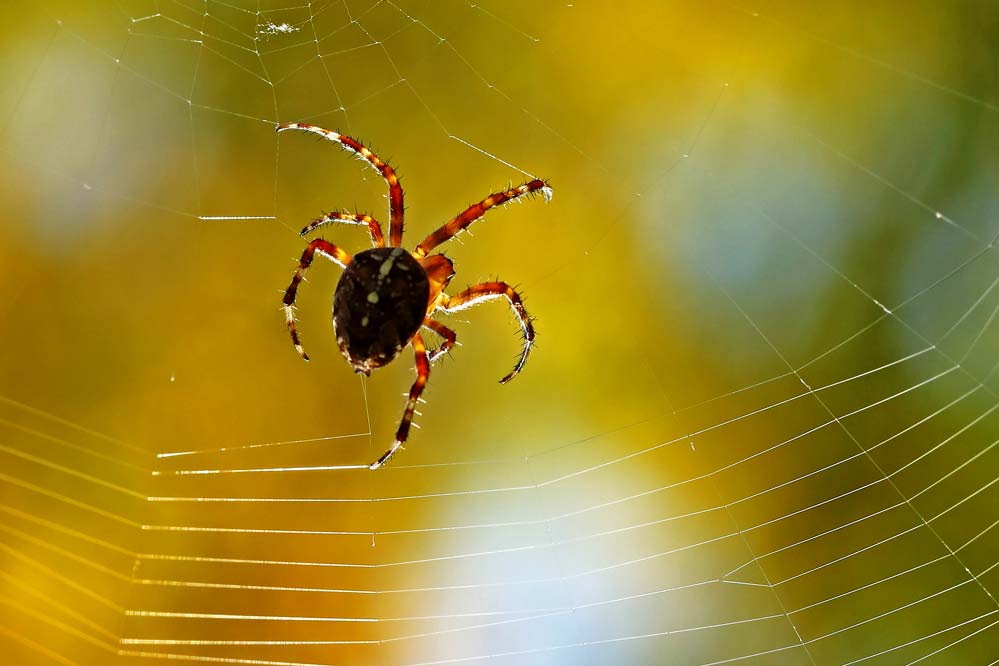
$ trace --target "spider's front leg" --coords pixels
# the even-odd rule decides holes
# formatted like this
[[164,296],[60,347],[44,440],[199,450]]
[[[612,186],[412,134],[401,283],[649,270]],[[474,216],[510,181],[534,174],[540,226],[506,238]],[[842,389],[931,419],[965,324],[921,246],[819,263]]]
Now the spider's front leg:
[[412,343],[415,353],[417,377],[410,390],[404,414],[398,429],[394,443],[379,459],[369,465],[369,469],[375,470],[387,463],[407,439],[418,400],[424,389],[430,373],[430,362],[424,342],[418,332],[412,339]]
[[443,338],[444,342],[438,347],[428,352],[429,363],[433,363],[449,351],[456,343],[456,335],[454,331],[437,321],[427,316],[422,325],[423,327],[433,331]]
[[520,358],[511,372],[501,379],[499,383],[507,383],[517,375],[524,366],[534,342],[535,336],[532,320],[528,314],[518,293],[508,284],[504,282],[488,282],[472,286],[455,296],[443,299],[439,307],[446,312],[452,312],[464,309],[495,298],[505,297],[516,315],[521,326],[524,340],[524,344]]
[[297,130],[314,133],[338,144],[345,150],[359,156],[367,162],[382,175],[388,185],[390,206],[390,245],[396,247],[401,246],[403,233],[404,215],[403,191],[394,169],[358,141],[350,137],[319,127],[302,123],[291,123],[277,126],[276,131],[280,133],[287,130]]
[[298,287],[303,278],[306,271],[311,265],[317,251],[345,269],[352,259],[351,255],[343,250],[323,239],[313,239],[304,251],[295,274],[283,298],[283,307],[294,347],[305,361],[310,360],[302,346],[297,332],[293,309]]

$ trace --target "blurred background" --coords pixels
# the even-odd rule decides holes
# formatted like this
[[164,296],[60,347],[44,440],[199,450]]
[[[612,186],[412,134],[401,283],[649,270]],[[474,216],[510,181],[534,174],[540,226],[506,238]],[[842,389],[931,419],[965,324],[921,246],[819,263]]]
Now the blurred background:
[[[999,256],[994,242],[999,231],[999,11],[989,3],[582,2],[363,0],[127,0],[93,3],[49,1],[0,9],[0,193],[0,644],[8,664],[210,663],[291,665],[562,664],[995,664],[999,658]],[[340,268],[318,261],[299,293],[300,328],[311,364],[293,352],[279,305],[304,244],[296,231],[326,210],[360,210],[388,222],[384,182],[369,168],[313,135],[273,132],[276,123],[313,123],[359,138],[398,169],[406,193],[408,246],[487,193],[536,177],[550,178],[555,197],[497,209],[442,249],[457,265],[452,292],[488,278],[517,283],[537,321],[538,345],[519,378],[499,386],[519,351],[519,328],[501,301],[446,317],[462,345],[434,369],[407,448],[383,471],[336,468],[371,462],[390,444],[414,372],[410,353],[366,380],[352,373],[337,350],[328,315]],[[365,230],[343,226],[322,234],[353,253],[368,246]]]

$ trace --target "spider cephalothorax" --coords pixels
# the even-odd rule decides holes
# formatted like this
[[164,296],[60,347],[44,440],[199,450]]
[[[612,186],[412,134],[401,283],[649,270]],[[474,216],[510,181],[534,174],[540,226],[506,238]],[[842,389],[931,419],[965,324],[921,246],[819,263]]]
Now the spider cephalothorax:
[[[454,275],[453,263],[442,254],[430,254],[431,250],[453,237],[494,207],[538,191],[548,201],[552,193],[546,182],[539,179],[494,194],[471,206],[429,235],[411,253],[401,248],[403,231],[403,192],[393,169],[354,139],[319,127],[295,123],[276,127],[278,132],[294,129],[315,133],[337,143],[344,149],[359,156],[381,173],[389,187],[390,213],[390,234],[387,248],[380,224],[368,215],[333,211],[302,229],[303,236],[326,224],[342,223],[368,226],[374,248],[353,256],[324,239],[318,238],[311,241],[303,253],[297,271],[284,295],[283,304],[293,344],[304,359],[308,360],[297,333],[293,309],[298,286],[318,251],[345,269],[335,290],[332,317],[337,341],[341,352],[356,372],[370,375],[371,371],[390,362],[408,345],[412,344],[416,355],[417,378],[410,390],[404,414],[393,444],[369,469],[376,469],[388,461],[406,440],[417,403],[429,377],[430,365],[454,346],[457,334],[430,316],[436,311],[453,312],[496,298],[505,297],[519,320],[524,338],[522,353],[513,370],[499,381],[506,383],[519,373],[526,361],[534,340],[534,329],[520,297],[510,285],[498,281],[477,284],[452,297],[444,292]],[[438,348],[428,351],[419,332],[420,327],[434,331],[444,340]]]

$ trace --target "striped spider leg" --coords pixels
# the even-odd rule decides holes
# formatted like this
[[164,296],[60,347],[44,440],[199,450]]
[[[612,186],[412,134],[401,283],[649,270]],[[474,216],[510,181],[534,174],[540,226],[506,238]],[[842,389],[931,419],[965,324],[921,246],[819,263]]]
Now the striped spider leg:
[[397,247],[401,246],[404,222],[404,214],[403,191],[394,169],[358,141],[350,137],[312,125],[297,123],[278,125],[276,131],[299,130],[316,134],[340,145],[344,150],[357,155],[369,163],[374,169],[380,173],[387,183],[389,188],[390,212],[390,246]]

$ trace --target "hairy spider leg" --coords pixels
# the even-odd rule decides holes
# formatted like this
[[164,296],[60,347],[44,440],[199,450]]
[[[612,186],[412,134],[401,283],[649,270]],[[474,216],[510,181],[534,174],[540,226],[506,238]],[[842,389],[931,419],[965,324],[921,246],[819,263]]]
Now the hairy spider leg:
[[415,249],[414,254],[417,258],[424,257],[434,248],[450,239],[479,219],[490,209],[504,204],[510,201],[537,191],[541,192],[546,202],[551,199],[552,191],[545,181],[536,179],[519,186],[500,192],[494,193],[481,201],[470,206],[454,218],[426,237]]
[[373,247],[385,247],[385,242],[380,223],[373,218],[365,214],[333,211],[315,220],[301,230],[300,235],[305,236],[318,228],[328,224],[341,223],[345,224],[367,226],[369,230]]
[[389,189],[390,211],[390,245],[396,247],[401,246],[402,242],[404,218],[403,191],[394,169],[355,139],[320,127],[299,123],[291,123],[277,126],[276,131],[281,132],[287,130],[300,130],[313,133],[340,144],[344,150],[359,155],[375,168],[387,182]]
[[352,261],[352,255],[323,239],[313,239],[303,252],[297,269],[283,298],[283,307],[294,347],[305,361],[310,360],[300,343],[296,327],[293,309],[298,287],[307,269],[311,266],[314,256],[317,251],[339,265],[344,269]]
[[456,344],[456,333],[446,326],[435,320],[428,317],[423,322],[422,326],[433,331],[443,338],[444,342],[437,348],[429,351],[428,355],[430,363],[434,363],[439,358],[450,350]]
[[504,282],[487,282],[472,286],[453,297],[441,297],[438,307],[447,312],[453,312],[465,309],[486,301],[501,297],[506,298],[518,319],[522,329],[524,344],[521,356],[512,371],[500,380],[500,384],[505,384],[515,377],[524,366],[534,342],[535,334],[531,318],[528,314],[518,293],[508,284]]
[[376,470],[389,461],[407,439],[418,400],[424,389],[430,373],[430,363],[425,345],[422,336],[418,333],[413,336],[411,343],[415,352],[417,377],[410,390],[404,413],[393,444],[379,459],[369,465],[369,469]]

